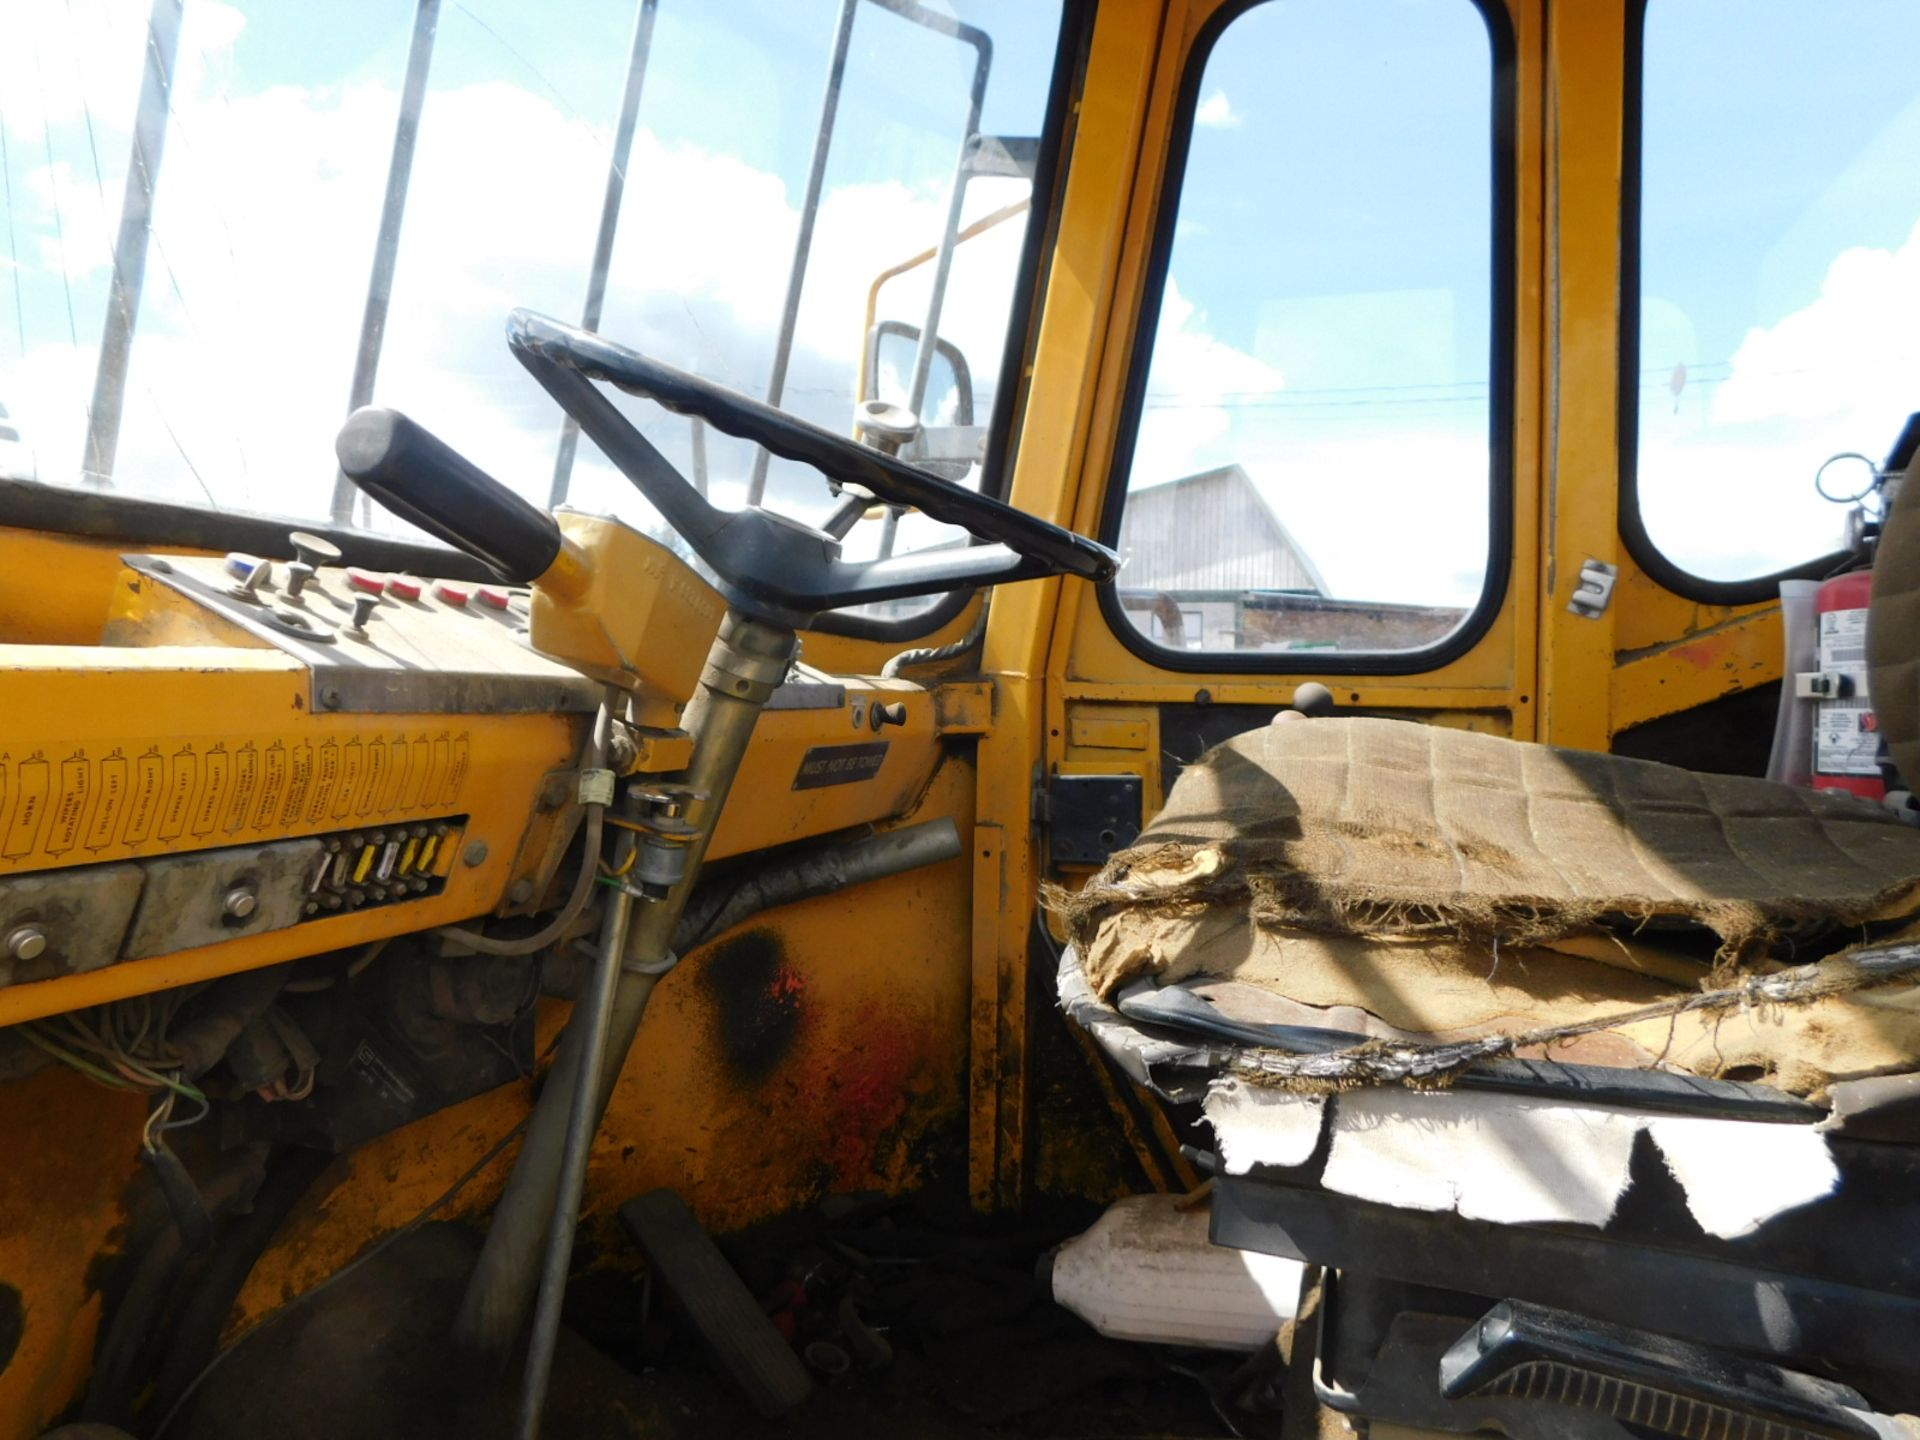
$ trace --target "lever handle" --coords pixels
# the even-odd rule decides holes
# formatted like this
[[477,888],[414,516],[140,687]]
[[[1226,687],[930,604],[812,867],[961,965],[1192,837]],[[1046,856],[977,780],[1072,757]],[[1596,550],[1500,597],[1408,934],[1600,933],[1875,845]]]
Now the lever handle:
[[390,409],[364,407],[352,413],[336,438],[336,453],[343,473],[389,510],[431,534],[487,562],[513,583],[531,584],[551,567],[562,549],[562,535],[552,516],[503,485],[404,414]]

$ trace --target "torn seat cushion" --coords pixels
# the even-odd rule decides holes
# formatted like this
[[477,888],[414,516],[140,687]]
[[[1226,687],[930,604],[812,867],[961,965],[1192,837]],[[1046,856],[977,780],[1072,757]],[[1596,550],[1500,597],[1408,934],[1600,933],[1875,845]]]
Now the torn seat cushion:
[[[1057,896],[1092,988],[1105,999],[1136,978],[1218,977],[1330,1016],[1332,1027],[1439,1040],[1576,1025],[1698,990],[1717,951],[1721,968],[1766,969],[1792,957],[1793,942],[1844,928],[1907,921],[1920,909],[1920,833],[1851,798],[1432,726],[1368,718],[1332,718],[1264,727],[1225,742],[1183,772],[1158,819],[1074,896]],[[1689,1016],[1588,1037],[1561,1058],[1766,1078],[1804,1095],[1834,1079],[1909,1067],[1920,1051],[1920,989],[1902,984],[1768,1012]],[[1687,950],[1678,931],[1704,932],[1710,943]],[[1380,1023],[1355,1027],[1355,1009]]]

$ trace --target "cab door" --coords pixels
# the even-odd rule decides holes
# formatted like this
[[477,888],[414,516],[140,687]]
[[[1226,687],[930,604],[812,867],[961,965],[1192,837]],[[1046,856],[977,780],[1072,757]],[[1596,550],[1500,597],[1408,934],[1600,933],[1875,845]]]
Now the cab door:
[[1112,584],[1065,582],[995,597],[986,661],[999,686],[996,731],[983,746],[975,927],[973,1156],[976,1199],[1017,1196],[1033,1154],[1026,1051],[1053,984],[1045,951],[1025,952],[1040,882],[1072,883],[1138,834],[1184,765],[1224,738],[1266,722],[1308,681],[1326,686],[1340,712],[1400,716],[1533,739],[1537,732],[1541,474],[1543,17],[1536,0],[1177,0],[1101,7],[1089,56],[1012,499],[1112,544],[1123,563]]

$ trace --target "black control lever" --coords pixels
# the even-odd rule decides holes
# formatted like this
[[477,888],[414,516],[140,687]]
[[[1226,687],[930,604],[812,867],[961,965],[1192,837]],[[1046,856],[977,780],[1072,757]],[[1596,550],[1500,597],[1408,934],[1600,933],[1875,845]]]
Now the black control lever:
[[506,487],[408,417],[393,410],[368,407],[353,412],[335,440],[341,471],[383,506],[431,534],[485,561],[511,582],[527,585],[546,572],[562,549],[562,535],[552,516]]

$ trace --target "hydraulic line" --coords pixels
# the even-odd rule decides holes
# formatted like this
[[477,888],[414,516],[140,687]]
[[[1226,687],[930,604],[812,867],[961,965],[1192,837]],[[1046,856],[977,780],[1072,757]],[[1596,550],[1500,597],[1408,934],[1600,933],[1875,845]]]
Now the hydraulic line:
[[943,817],[871,835],[845,844],[813,848],[742,874],[737,872],[701,888],[687,908],[675,937],[677,951],[685,954],[764,911],[956,858],[963,851],[958,831],[951,818]]
[[985,636],[991,591],[983,600],[973,623],[960,639],[943,646],[912,648],[895,654],[885,662],[881,671],[882,678],[896,678],[904,669],[959,659],[980,645]]

